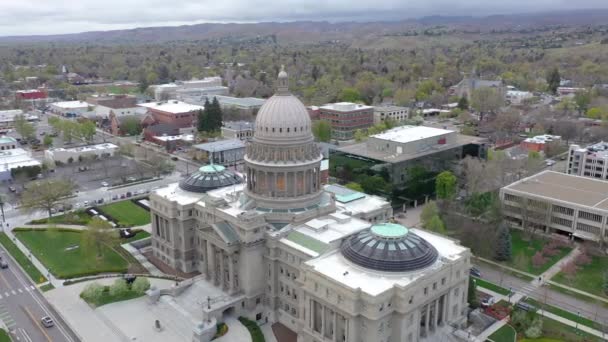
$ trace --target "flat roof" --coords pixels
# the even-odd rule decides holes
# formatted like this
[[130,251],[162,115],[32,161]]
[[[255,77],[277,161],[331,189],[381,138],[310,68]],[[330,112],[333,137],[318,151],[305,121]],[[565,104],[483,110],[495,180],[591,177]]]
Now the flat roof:
[[217,152],[231,150],[236,149],[245,148],[245,143],[239,139],[230,139],[226,140],[220,140],[213,142],[205,143],[192,146],[197,149],[202,150],[209,152]]
[[76,153],[77,152],[101,151],[110,149],[114,149],[118,148],[118,146],[114,144],[110,143],[105,143],[101,144],[91,145],[69,148],[58,148],[50,149],[49,151],[53,152],[57,151],[72,152]]
[[188,142],[190,142],[194,141],[194,135],[192,134],[182,134],[180,135],[171,135],[155,136],[154,138],[159,140],[162,141],[173,141],[180,140]]
[[63,102],[57,102],[50,104],[54,106],[65,109],[83,108],[87,108],[91,105],[84,101],[65,101]]
[[227,121],[229,122],[224,122],[222,128],[237,130],[254,129],[254,122],[246,121]]
[[373,138],[395,142],[402,143],[406,143],[437,136],[453,133],[454,131],[424,126],[413,126],[405,125],[407,126],[402,126],[391,129],[383,133],[372,135],[371,138]]
[[40,161],[33,158],[31,156],[26,150],[19,148],[4,150],[0,151],[0,171],[4,171],[20,167],[32,166],[37,165],[41,165]]
[[375,107],[355,103],[347,102],[339,102],[337,103],[332,103],[321,106],[318,108],[328,110],[346,112],[359,110],[370,109]]
[[604,210],[608,210],[608,182],[602,180],[574,175],[566,174],[547,170],[530,177],[528,177],[504,187],[503,189],[512,192],[517,192],[556,201],[560,201],[577,205]]
[[15,138],[7,136],[3,136],[1,137],[0,138],[0,143],[15,143],[18,141]]
[[204,110],[204,107],[202,106],[187,103],[180,101],[174,100],[170,100],[166,102],[154,102],[138,104],[138,106],[148,108],[153,110],[157,110],[174,114],[191,112],[193,111]]

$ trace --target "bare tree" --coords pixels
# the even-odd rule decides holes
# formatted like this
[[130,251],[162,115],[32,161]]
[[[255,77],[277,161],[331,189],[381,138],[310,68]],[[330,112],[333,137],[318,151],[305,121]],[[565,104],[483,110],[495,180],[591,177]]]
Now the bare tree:
[[82,243],[85,248],[95,250],[98,258],[103,257],[103,254],[106,249],[110,249],[113,244],[118,238],[117,234],[118,230],[114,230],[108,222],[98,218],[93,218],[87,226],[87,229],[82,232]]
[[26,191],[24,191],[21,197],[22,205],[21,209],[28,212],[45,211],[48,213],[49,219],[52,215],[52,210],[62,204],[64,200],[72,194],[74,189],[73,183],[63,180],[41,180],[43,181],[32,182]]

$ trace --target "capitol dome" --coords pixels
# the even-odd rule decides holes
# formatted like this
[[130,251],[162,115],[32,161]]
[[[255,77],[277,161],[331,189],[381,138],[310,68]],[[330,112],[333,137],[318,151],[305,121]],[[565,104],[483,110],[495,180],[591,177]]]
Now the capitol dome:
[[199,170],[180,182],[179,187],[184,190],[199,193],[204,193],[211,190],[223,187],[242,183],[243,181],[242,177],[232,171],[228,170],[223,166],[219,165],[206,165],[199,168]]
[[425,268],[435,263],[438,257],[438,252],[433,245],[401,225],[389,223],[375,225],[352,236],[343,242],[341,250],[344,257],[355,264],[372,270],[392,272],[407,272]]
[[288,87],[288,76],[283,67],[278,76],[278,83],[277,92],[272,97],[268,99],[260,109],[256,116],[254,138],[261,141],[272,140],[282,140],[295,142],[303,140],[307,141],[313,139],[311,128],[311,122],[308,111],[301,101],[289,92]]

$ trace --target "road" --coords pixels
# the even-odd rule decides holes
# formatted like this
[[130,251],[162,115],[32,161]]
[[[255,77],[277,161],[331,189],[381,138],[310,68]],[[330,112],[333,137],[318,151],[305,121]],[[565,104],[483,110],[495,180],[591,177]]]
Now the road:
[[[0,244],[0,255],[9,265],[8,269],[0,269],[0,318],[8,328],[13,338],[13,341],[40,342],[46,341],[51,342],[75,342],[80,340],[66,324],[56,313],[36,287],[13,261]],[[47,328],[43,327],[39,320],[45,316],[51,317],[55,323],[55,327]]]
[[598,303],[592,303],[578,299],[550,289],[546,286],[536,288],[530,285],[528,281],[522,279],[500,271],[483,263],[473,262],[482,274],[482,278],[505,288],[510,288],[527,296],[548,304],[559,307],[574,313],[578,312],[585,317],[596,321],[602,324],[608,323],[608,308]]

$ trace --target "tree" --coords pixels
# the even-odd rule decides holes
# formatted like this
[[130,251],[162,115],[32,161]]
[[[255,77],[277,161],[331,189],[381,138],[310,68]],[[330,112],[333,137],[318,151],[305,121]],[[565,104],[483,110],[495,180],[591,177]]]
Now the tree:
[[175,169],[175,164],[165,158],[158,155],[154,155],[148,162],[151,166],[154,172],[157,177],[163,174],[168,174],[174,171]]
[[506,224],[502,224],[499,229],[497,239],[495,259],[499,261],[509,261],[512,256],[512,244],[511,235],[508,227]]
[[570,261],[562,265],[561,270],[561,271],[569,282],[572,286],[572,284],[576,277],[577,271],[578,273],[578,268],[577,264],[573,261]]
[[469,102],[467,97],[466,96],[462,96],[458,101],[458,103],[457,107],[463,111],[468,110],[469,106]]
[[470,277],[469,279],[468,290],[468,302],[470,307],[472,308],[476,308],[480,305],[479,304],[476,292],[476,286],[477,288],[476,282],[474,278]]
[[439,209],[435,201],[429,201],[423,208],[420,215],[420,219],[423,227],[427,228],[426,227],[432,219],[434,217],[439,215]]
[[97,302],[103,295],[104,290],[104,286],[103,286],[98,283],[94,282],[87,285],[82,292],[81,291],[80,297],[90,302]]
[[49,135],[45,135],[43,139],[43,144],[48,148],[52,146],[53,144],[53,138]]
[[122,120],[120,127],[121,132],[127,135],[132,136],[138,135],[142,133],[142,128],[140,120],[136,118],[132,117],[129,117]]
[[331,138],[331,125],[328,121],[324,120],[318,120],[313,122],[312,127],[312,131],[317,141],[324,142],[329,142]]
[[441,234],[445,234],[446,230],[445,225],[439,216],[440,215],[434,215],[429,221],[424,228],[431,231]]
[[547,261],[546,259],[540,251],[538,251],[533,255],[532,259],[532,263],[533,267],[537,269],[543,266]]
[[360,93],[358,89],[354,88],[345,88],[341,91],[340,96],[340,101],[357,103],[358,102],[362,101],[362,98]]
[[199,110],[198,115],[198,121],[197,126],[199,132],[211,132],[212,130],[211,116],[210,114],[213,110],[211,104],[207,98],[205,101],[203,110]]
[[543,322],[541,318],[537,316],[532,321],[529,327],[525,331],[524,333],[527,338],[532,339],[536,339],[541,337],[543,333],[542,329],[543,325]]
[[125,279],[119,278],[120,279],[116,279],[109,289],[109,294],[113,297],[121,297],[127,294],[129,290],[128,285]]
[[549,91],[553,94],[557,94],[557,89],[560,85],[561,81],[561,77],[559,71],[557,67],[556,67],[549,71],[546,76],[546,80],[548,87]]
[[15,129],[22,139],[26,140],[30,140],[34,138],[35,136],[35,131],[36,131],[33,125],[26,120],[25,116],[20,114],[21,115],[16,115],[14,119],[14,125]]
[[475,109],[479,113],[482,118],[484,114],[495,113],[504,103],[504,99],[501,93],[496,89],[488,87],[484,87],[473,90],[471,94],[471,107]]
[[364,141],[367,137],[368,135],[361,129],[357,129],[354,134],[354,137],[356,142],[360,142]]
[[354,191],[360,192],[364,192],[364,190],[360,184],[355,182],[350,182],[346,184],[345,187]]
[[444,200],[448,201],[453,199],[457,192],[457,180],[453,173],[449,171],[442,171],[436,178],[435,184],[436,194],[438,198]]
[[78,133],[79,136],[84,140],[89,143],[92,142],[93,139],[96,133],[96,127],[94,122],[89,120],[85,121],[85,122],[77,124],[76,129]]
[[376,194],[381,193],[387,191],[388,184],[386,182],[381,176],[371,176],[369,177],[365,177],[363,181],[361,181],[361,185],[365,193],[372,194]]
[[83,230],[81,237],[83,246],[86,246],[87,249],[95,251],[98,258],[103,257],[105,251],[110,249],[110,247],[118,238],[117,230],[113,229],[109,223],[95,216],[89,223],[86,230]]
[[135,147],[135,145],[131,143],[122,143],[124,144],[119,144],[118,153],[120,155],[125,156],[134,157]]
[[31,212],[42,210],[48,213],[49,219],[52,215],[52,210],[60,204],[73,193],[74,185],[69,181],[57,179],[53,179],[51,180],[45,180],[34,182],[22,193],[21,199],[22,205],[21,207],[24,211]]
[[218,131],[220,130],[222,126],[223,120],[222,110],[218,98],[214,97],[211,103],[211,112],[207,115],[209,115],[209,120],[211,131]]
[[581,114],[586,112],[591,102],[591,94],[590,92],[586,90],[582,90],[577,92],[574,97],[574,101],[577,111]]
[[143,295],[150,287],[150,283],[148,279],[144,277],[137,277],[135,281],[133,282],[132,287],[132,291],[138,294],[142,294]]

